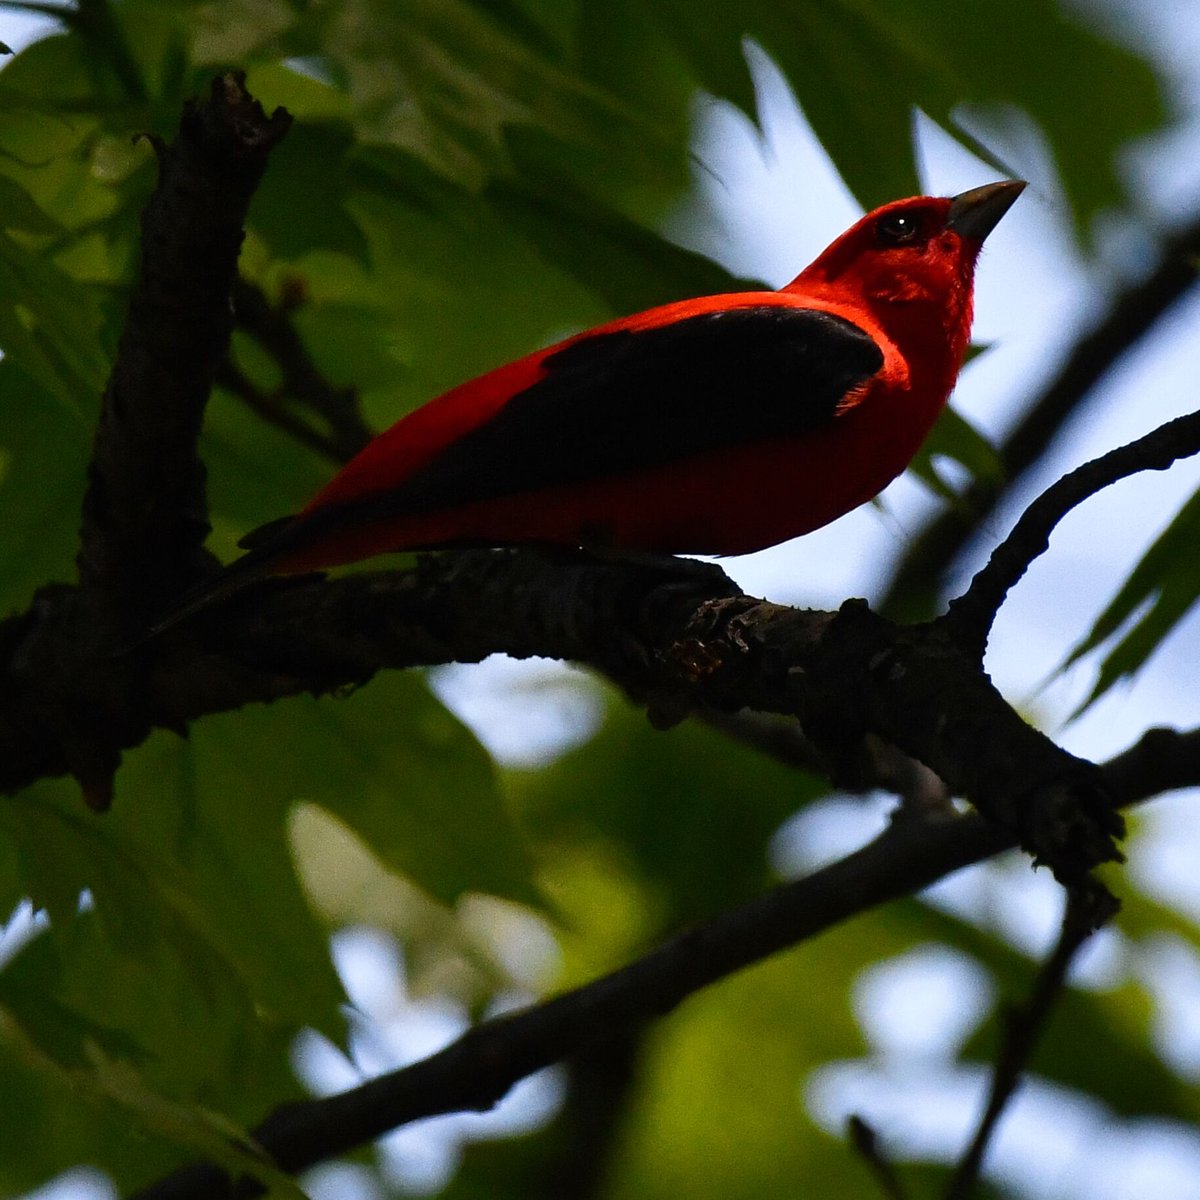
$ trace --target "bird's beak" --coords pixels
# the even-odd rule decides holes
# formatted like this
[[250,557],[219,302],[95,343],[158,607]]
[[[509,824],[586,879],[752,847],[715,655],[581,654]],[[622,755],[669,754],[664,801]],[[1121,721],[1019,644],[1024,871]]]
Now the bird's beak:
[[1026,182],[1022,180],[1010,180],[992,183],[962,193],[952,198],[947,219],[947,227],[963,237],[982,243],[1002,218],[1026,186]]

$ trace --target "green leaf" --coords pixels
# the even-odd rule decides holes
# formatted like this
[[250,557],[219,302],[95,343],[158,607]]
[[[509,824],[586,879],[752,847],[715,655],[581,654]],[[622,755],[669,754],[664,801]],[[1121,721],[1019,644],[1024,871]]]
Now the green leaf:
[[7,233],[0,233],[0,349],[47,393],[78,412],[102,391],[110,360],[102,341],[103,312],[95,295],[42,254],[28,250]]
[[0,617],[25,606],[36,588],[52,580],[65,581],[73,577],[81,507],[93,431],[80,413],[57,402],[7,358],[0,362],[0,526],[4,531],[4,553],[0,555]]
[[[48,912],[61,937],[73,928],[81,892],[89,892],[96,913],[90,940],[80,936],[70,947],[74,957],[114,955],[125,960],[126,973],[144,975],[151,995],[155,966],[171,971],[199,997],[222,997],[223,1016],[247,1020],[253,1010],[296,1029],[308,1023],[330,1031],[339,1027],[334,1014],[343,996],[329,964],[324,934],[310,913],[295,879],[280,816],[267,801],[234,824],[221,811],[245,798],[218,792],[205,782],[189,787],[190,752],[181,740],[166,734],[154,737],[129,760],[119,779],[121,802],[111,815],[99,819],[84,809],[75,787],[43,784],[23,794],[0,819],[21,858],[26,895]],[[180,1077],[221,1075],[238,1067],[232,1044],[224,1057],[212,1028],[201,1062],[178,1050],[173,1057]],[[164,1021],[178,1038],[195,1019],[184,1006],[178,1018],[160,1010],[153,1026],[162,1035]],[[160,980],[158,997],[114,999],[113,1019],[129,1004],[160,1006],[166,999]]]
[[8,1051],[52,1087],[69,1090],[76,1100],[85,1099],[111,1117],[119,1114],[132,1119],[134,1130],[143,1137],[147,1135],[166,1141],[187,1157],[202,1157],[222,1166],[235,1177],[246,1173],[272,1189],[272,1195],[304,1200],[304,1195],[290,1177],[270,1165],[253,1150],[246,1134],[235,1122],[199,1105],[174,1102],[148,1084],[142,1072],[127,1060],[107,1056],[96,1042],[88,1042],[86,1065],[64,1064],[40,1048],[15,1016],[0,1006],[0,1058]]
[[1104,656],[1095,685],[1078,712],[1082,712],[1120,680],[1133,674],[1146,662],[1193,607],[1200,593],[1200,566],[1194,550],[1200,538],[1200,490],[1188,500],[1163,533],[1152,544],[1082,640],[1071,651],[1063,665],[1064,669],[1121,633]]
[[783,70],[812,126],[852,191],[867,208],[919,190],[911,150],[911,113],[917,107],[953,133],[970,114],[972,131],[979,132],[981,113],[1002,126],[1015,110],[1027,113],[1050,138],[1075,215],[1083,222],[1126,198],[1116,170],[1119,148],[1163,125],[1165,114],[1159,83],[1146,61],[1071,17],[1053,0],[1018,0],[1001,11],[978,0],[948,10],[943,0],[839,0],[835,3],[759,0],[707,10],[705,21],[696,20],[682,0],[670,0],[654,7],[665,36],[686,54],[702,86],[753,113],[748,74],[741,60],[741,39],[754,38]]
[[520,172],[518,181],[497,180],[487,189],[486,197],[505,225],[522,232],[544,257],[602,298],[615,313],[633,312],[681,298],[767,286],[737,278],[699,254],[671,244],[605,202],[589,195],[556,160],[553,143],[531,131],[511,131],[508,142]]
[[[0,1005],[20,1023],[26,1048],[0,1046],[0,1074],[7,1083],[31,1071],[36,1080],[25,1094],[29,1109],[6,1123],[6,1144],[23,1164],[53,1174],[79,1161],[95,1162],[128,1181],[164,1169],[180,1152],[158,1140],[177,1136],[143,1111],[132,1127],[112,1106],[156,1107],[158,1101],[187,1108],[219,1097],[218,1107],[238,1122],[251,1123],[282,1098],[297,1095],[284,1050],[299,1026],[312,1023],[338,1036],[343,1028],[336,1009],[342,995],[329,964],[324,934],[300,908],[298,927],[271,919],[287,906],[274,877],[272,846],[240,846],[244,828],[206,829],[172,791],[172,757],[161,736],[131,765],[121,806],[104,818],[85,810],[73,785],[42,783],[0,807],[0,841],[14,848],[20,889],[49,911],[52,924],[0,970]],[[262,891],[246,893],[238,856],[257,853]],[[46,1127],[59,1127],[64,1085],[72,1097],[61,1140],[41,1150]],[[138,1094],[120,1097],[109,1087],[122,1079]],[[280,941],[250,945],[252,935],[280,934]],[[293,952],[298,943],[312,946],[307,959]],[[81,913],[80,897],[85,888],[90,899]]]
[[910,469],[936,494],[953,503],[958,501],[960,488],[939,469],[938,458],[950,459],[966,468],[974,479],[998,483],[1003,475],[1003,468],[996,450],[984,435],[955,408],[948,405],[940,416],[931,433],[913,461]]
[[527,40],[528,24],[511,32],[501,15],[463,0],[416,0],[399,10],[387,0],[365,0],[354,9],[336,7],[315,14],[295,36],[299,43],[307,39],[306,49],[331,65],[330,77],[346,79],[357,128],[362,141],[403,148],[448,180],[473,190],[506,166],[503,131],[513,124],[534,125],[565,141],[606,142],[617,126],[637,125],[634,114],[560,61],[545,40],[532,47]]
[[7,176],[0,175],[0,222],[6,230],[15,230],[35,234],[53,234],[59,232],[60,225],[38,206],[26,189]]
[[192,728],[188,786],[230,807],[227,820],[233,826],[245,825],[247,803],[270,814],[257,849],[247,848],[244,865],[248,882],[256,877],[253,860],[281,835],[280,818],[300,798],[323,806],[356,832],[381,861],[447,904],[469,891],[483,891],[523,902],[538,902],[525,852],[496,790],[491,762],[476,740],[428,691],[419,675],[387,672],[346,698],[304,698],[205,719]]
[[329,123],[297,123],[272,153],[270,166],[253,199],[250,221],[276,256],[293,260],[317,248],[345,254],[360,261],[366,257],[366,239],[345,206],[353,178],[348,174],[346,160],[355,144],[349,125]]
[[668,732],[653,729],[642,712],[619,700],[611,700],[604,726],[596,737],[544,769],[509,777],[526,826],[551,844],[586,834],[603,838],[656,897],[656,917],[668,926],[702,917],[758,891],[768,877],[766,849],[770,836],[786,818],[825,789],[824,783],[691,721]]

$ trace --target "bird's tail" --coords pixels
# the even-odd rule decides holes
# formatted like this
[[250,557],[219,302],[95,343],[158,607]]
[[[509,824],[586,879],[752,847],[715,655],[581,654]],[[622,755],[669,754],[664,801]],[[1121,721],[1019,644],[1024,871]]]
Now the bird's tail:
[[257,527],[238,542],[247,552],[214,574],[204,579],[177,597],[165,611],[159,615],[146,631],[146,638],[155,637],[185,621],[205,609],[271,573],[296,545],[299,522],[293,515]]

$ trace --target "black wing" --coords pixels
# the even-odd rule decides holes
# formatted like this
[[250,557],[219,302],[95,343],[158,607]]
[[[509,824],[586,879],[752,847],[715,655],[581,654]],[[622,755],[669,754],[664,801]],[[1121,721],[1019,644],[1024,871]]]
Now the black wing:
[[546,376],[512,398],[496,416],[462,438],[386,497],[352,502],[348,507],[382,517],[403,515],[565,485],[575,481],[628,474],[724,447],[802,433],[832,420],[841,401],[883,367],[883,353],[871,337],[851,322],[817,310],[766,305],[714,311],[643,331],[615,331],[582,338],[545,359]]
[[247,535],[240,544],[265,561],[305,545],[350,521],[383,520],[566,485],[576,481],[625,475],[728,446],[799,434],[832,420],[844,398],[882,368],[883,354],[873,339],[854,324],[822,311],[776,305],[721,309],[643,331],[622,330],[582,337],[545,359],[545,377],[512,397],[493,418],[456,441],[396,489],[318,508],[310,515],[274,522]]

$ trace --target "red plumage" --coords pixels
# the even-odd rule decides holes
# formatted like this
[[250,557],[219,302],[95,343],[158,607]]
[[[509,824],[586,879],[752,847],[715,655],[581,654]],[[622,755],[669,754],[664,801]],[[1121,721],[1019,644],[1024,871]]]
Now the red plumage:
[[978,188],[954,198],[918,197],[887,204],[856,222],[785,288],[683,300],[611,322],[461,384],[398,421],[367,446],[293,518],[264,527],[242,541],[250,550],[172,619],[256,575],[334,566],[391,550],[533,543],[601,545],[642,551],[729,554],[752,551],[816,529],[874,496],[906,468],[949,398],[969,340],[974,264],[983,241],[1025,185],[1011,180]]

